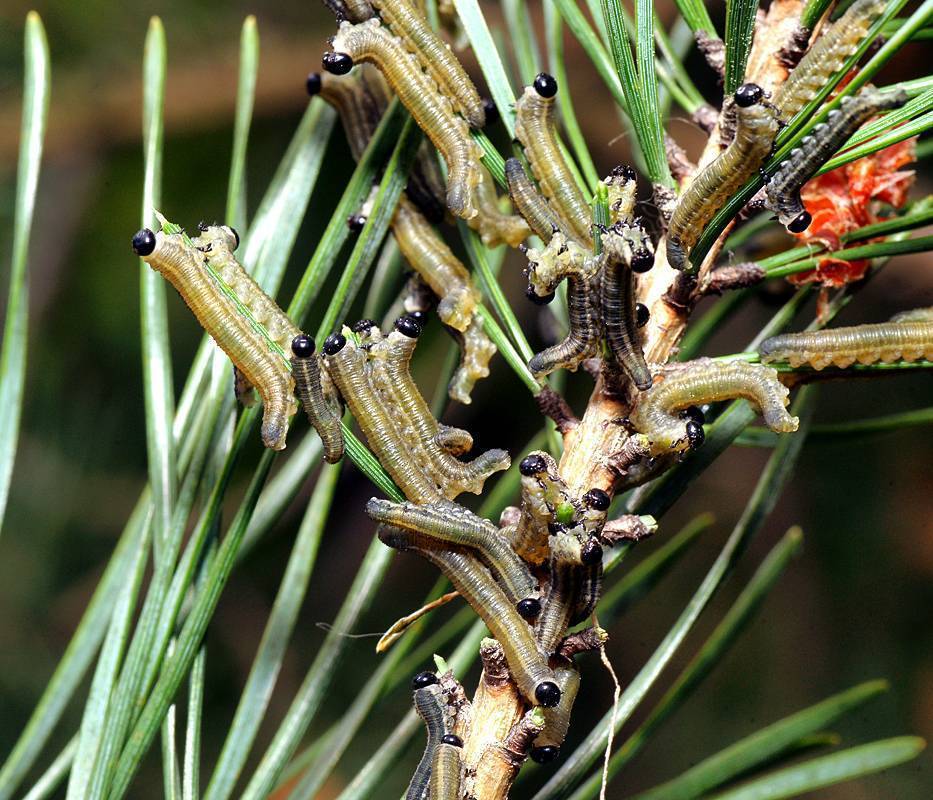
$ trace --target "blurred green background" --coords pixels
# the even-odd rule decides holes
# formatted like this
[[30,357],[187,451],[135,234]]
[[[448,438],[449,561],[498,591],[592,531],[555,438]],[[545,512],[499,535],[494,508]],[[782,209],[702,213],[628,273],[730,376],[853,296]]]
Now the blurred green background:
[[[146,476],[139,342],[137,263],[128,240],[139,224],[142,170],[140,60],[147,19],[157,12],[165,23],[169,45],[163,213],[186,226],[222,215],[229,166],[239,27],[248,12],[258,16],[262,51],[247,179],[253,211],[306,103],[304,76],[317,66],[334,23],[322,6],[291,0],[240,2],[81,3],[57,0],[35,4],[47,28],[52,52],[52,104],[31,257],[30,339],[26,405],[9,510],[0,542],[0,753],[7,754],[62,652]],[[628,783],[615,783],[612,798],[653,785],[757,728],[862,680],[886,676],[892,690],[838,726],[848,743],[907,732],[933,738],[933,432],[917,428],[878,438],[810,444],[772,518],[699,624],[670,675],[692,654],[772,544],[793,523],[805,529],[805,549],[778,585],[756,622],[704,686],[627,771]],[[609,653],[623,682],[639,669],[691,595],[741,510],[768,453],[734,447],[667,514],[659,537],[637,548],[632,564],[699,512],[712,510],[717,522],[667,579],[613,628]],[[234,576],[209,633],[205,736],[206,768],[217,754],[272,602],[307,494],[303,496]],[[361,511],[373,488],[347,465],[311,589],[256,752],[261,752],[324,635],[317,624],[330,622],[374,530]],[[475,431],[478,447],[504,446],[517,458],[540,423],[532,400],[500,358],[491,377],[477,386],[472,407],[449,408],[447,419]],[[8,273],[22,69],[22,27],[28,4],[5,0],[0,9],[0,263]],[[838,421],[928,406],[933,398],[929,374],[822,386],[817,421]],[[883,320],[899,309],[933,304],[933,274],[929,255],[899,258],[844,311],[839,324]],[[629,159],[630,151],[595,73],[568,35],[566,42],[572,91],[597,165],[604,170]],[[288,297],[353,166],[339,131],[334,137],[282,292]],[[419,559],[400,556],[390,572],[383,599],[355,633],[378,632],[417,605],[436,577]],[[826,798],[929,798],[933,761],[927,754],[895,771],[821,793]],[[335,721],[376,664],[372,638],[353,640],[341,674],[311,735]],[[715,336],[708,354],[740,351],[788,292],[775,284]],[[404,688],[386,699],[337,774],[348,781],[410,703]],[[611,686],[596,659],[589,659],[571,730],[570,745],[610,706]],[[175,293],[169,297],[176,385],[185,375],[201,332]],[[523,300],[520,263],[510,254],[502,280],[536,347],[543,339],[535,308]],[[446,341],[435,322],[419,349],[417,377],[429,397]],[[886,75],[886,83],[908,75],[923,58],[920,45],[910,45]],[[694,155],[704,138],[688,119],[679,119],[669,129]],[[133,797],[161,796],[154,758],[137,784]],[[688,68],[712,101],[718,91],[705,66],[691,53]],[[581,413],[591,384],[587,376],[571,376],[567,395]],[[407,781],[420,741],[383,796],[396,797]],[[57,748],[78,724],[80,708],[72,707],[52,745]],[[787,245],[775,227],[761,250]],[[920,175],[914,197],[931,192],[929,176]],[[241,461],[244,476],[258,455],[258,443]],[[232,509],[243,482],[229,494]]]

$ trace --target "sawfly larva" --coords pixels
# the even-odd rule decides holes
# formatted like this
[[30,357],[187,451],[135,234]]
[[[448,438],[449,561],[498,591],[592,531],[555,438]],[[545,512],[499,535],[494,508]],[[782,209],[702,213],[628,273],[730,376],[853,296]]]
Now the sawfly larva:
[[559,703],[561,693],[546,659],[539,650],[531,627],[520,615],[505,593],[498,585],[487,568],[471,552],[455,548],[435,548],[423,537],[405,530],[380,525],[379,538],[387,545],[396,549],[413,551],[432,563],[442,572],[483,621],[492,635],[502,647],[512,676],[521,694],[531,703],[551,708]]
[[420,505],[409,503],[395,503],[373,497],[367,504],[366,513],[377,522],[417,533],[436,541],[437,548],[452,544],[474,550],[497,577],[499,583],[524,617],[523,610],[533,608],[533,603],[521,602],[528,600],[537,601],[537,583],[527,566],[515,552],[493,523],[476,515],[456,503],[439,503]]
[[525,88],[515,107],[516,113],[515,134],[524,148],[532,171],[552,210],[576,240],[588,247],[592,245],[592,213],[558,145],[554,119],[555,98],[558,88],[556,80],[546,73],[539,73],[532,85]]
[[531,229],[547,244],[555,231],[559,230],[558,220],[545,199],[539,192],[526,173],[521,163],[517,158],[511,157],[505,161],[505,172],[511,199],[516,210],[526,221]]
[[473,446],[473,440],[472,436],[468,431],[454,427],[445,425],[438,423],[438,431],[435,435],[435,440],[440,447],[449,453],[454,456],[459,456],[469,452]]
[[175,287],[200,324],[226,354],[250,384],[258,390],[263,402],[262,441],[266,447],[276,450],[285,449],[289,418],[295,411],[294,383],[287,358],[280,350],[276,351],[261,325],[251,318],[250,307],[240,303],[224,291],[207,268],[203,255],[183,233],[152,232],[144,227],[133,236],[132,245],[134,252]]
[[519,464],[521,479],[521,511],[511,535],[512,547],[521,558],[534,565],[543,564],[549,557],[549,525],[557,520],[557,509],[569,507],[573,513],[572,501],[568,488],[558,474],[556,461],[548,454],[542,451],[535,451],[526,456]]
[[442,737],[449,733],[449,718],[447,702],[436,676],[429,672],[421,672],[412,681],[414,707],[417,714],[425,722],[427,741],[425,749],[406,792],[405,800],[427,800],[435,750],[440,745]]
[[579,671],[571,665],[554,668],[555,678],[562,692],[560,703],[555,707],[544,710],[545,728],[535,739],[530,754],[531,760],[542,764],[552,762],[559,757],[561,748],[569,728],[572,709],[579,689],[581,680]]
[[471,404],[471,393],[476,382],[490,374],[489,363],[496,352],[496,346],[488,337],[478,316],[475,316],[466,330],[461,333],[450,329],[451,334],[460,346],[460,362],[448,386],[448,395],[454,400],[463,404]]
[[868,89],[857,95],[843,98],[839,107],[830,111],[826,121],[816,126],[789,155],[765,186],[768,207],[777,214],[779,220],[790,232],[799,233],[809,228],[812,217],[805,208],[800,195],[801,189],[836,152],[862,124],[881,111],[901,107],[907,100],[906,92],[883,93]]
[[452,102],[454,107],[467,121],[472,128],[479,129],[485,126],[485,109],[483,101],[470,78],[448,46],[432,29],[424,15],[408,0],[373,0],[373,4],[384,21],[409,53],[413,54],[427,73],[436,83],[440,92]]
[[651,387],[652,381],[651,372],[645,360],[638,334],[634,273],[647,271],[654,263],[653,247],[650,239],[639,225],[629,225],[619,222],[602,234],[602,271],[600,305],[605,336],[613,361],[622,369],[639,390],[643,391]]
[[901,313],[885,323],[836,328],[818,331],[778,335],[765,340],[758,349],[762,362],[786,362],[794,369],[804,365],[820,370],[832,365],[843,369],[857,362],[861,364],[890,363],[901,360],[914,361],[921,359],[933,359],[933,307]]
[[625,165],[614,168],[610,175],[602,181],[607,187],[607,197],[611,226],[620,223],[630,223],[633,218],[637,194],[637,174],[632,167]]
[[456,734],[446,734],[435,749],[429,785],[429,800],[456,800],[460,797],[462,740]]
[[343,130],[354,160],[358,161],[362,156],[386,109],[390,95],[382,75],[370,65],[360,65],[360,69],[349,75],[339,76],[323,73],[312,73],[307,77],[306,86],[309,96],[319,96],[338,112]]
[[576,597],[579,585],[578,566],[560,559],[552,559],[550,566],[550,577],[536,625],[536,636],[539,648],[548,655],[553,653],[569,627],[576,601]]
[[292,363],[292,374],[295,382],[296,392],[310,423],[320,437],[324,448],[324,458],[329,463],[336,463],[342,458],[344,450],[344,441],[339,417],[328,404],[323,393],[320,357],[315,353],[315,344],[313,338],[301,333],[291,343]]
[[734,140],[719,157],[701,171],[680,198],[674,211],[668,228],[666,249],[668,264],[679,270],[688,269],[688,256],[706,225],[731,196],[758,170],[770,153],[779,128],[778,118],[773,107],[764,101],[764,91],[757,84],[746,83],[739,87],[734,96],[737,114],[737,126]]
[[784,121],[788,121],[818,94],[829,81],[832,76],[842,68],[846,60],[855,53],[874,22],[884,11],[887,6],[886,0],[856,0],[815,42],[783,84],[776,92],[773,101]]
[[688,415],[678,415],[678,411],[711,402],[743,398],[755,405],[772,431],[786,433],[796,431],[800,421],[787,413],[788,390],[778,379],[778,373],[771,368],[742,361],[719,362],[709,359],[697,359],[668,370],[657,377],[651,389],[639,395],[637,404],[629,419],[636,430],[647,437],[651,456],[673,451],[685,451],[703,444],[703,427]]
[[322,347],[326,369],[359,425],[365,437],[381,463],[408,499],[418,503],[435,502],[443,498],[438,486],[425,470],[426,466],[415,461],[408,450],[405,438],[397,425],[396,416],[387,409],[366,368],[367,353],[355,344],[351,330],[346,327],[343,333],[331,334],[325,341]]
[[561,280],[566,278],[568,282],[567,290],[569,329],[567,337],[561,342],[535,355],[528,364],[529,369],[538,379],[559,368],[575,370],[582,361],[598,354],[601,331],[598,291],[598,276],[599,260],[591,257],[582,247],[567,239],[560,233],[555,233],[543,251],[529,249],[527,253],[529,261],[529,293],[543,298],[554,291]]
[[482,168],[482,177],[476,189],[477,215],[468,221],[468,225],[479,233],[483,244],[489,249],[504,243],[514,248],[532,234],[523,217],[500,212],[499,199],[492,177],[486,169]]
[[418,60],[406,52],[400,42],[382,27],[378,19],[371,19],[359,24],[342,23],[332,43],[334,50],[324,55],[322,63],[326,70],[334,74],[347,74],[356,62],[371,62],[380,70],[405,107],[441,154],[448,166],[447,207],[457,216],[467,220],[476,215],[475,190],[482,177],[480,161],[482,150],[471,138],[466,122],[455,114],[449,100],[439,94],[436,84],[424,73]]

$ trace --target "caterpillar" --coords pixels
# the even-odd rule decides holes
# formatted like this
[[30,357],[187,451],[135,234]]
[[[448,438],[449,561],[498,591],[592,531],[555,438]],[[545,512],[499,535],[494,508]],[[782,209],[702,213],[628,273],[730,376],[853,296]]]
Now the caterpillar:
[[343,21],[332,43],[333,51],[325,54],[322,61],[324,68],[334,74],[347,74],[357,61],[373,63],[382,73],[403,104],[443,157],[448,166],[447,207],[457,216],[467,220],[476,215],[475,188],[482,178],[480,160],[482,149],[471,139],[466,121],[455,114],[449,100],[440,95],[434,82],[424,73],[418,60],[407,53],[401,43],[381,26],[377,18],[354,25]]
[[522,507],[514,529],[510,531],[511,546],[521,558],[534,565],[543,564],[549,557],[549,526],[557,520],[558,508],[563,511],[569,507],[571,515],[574,510],[569,490],[558,474],[556,461],[548,454],[542,451],[535,451],[526,456],[520,463]]
[[539,192],[527,175],[521,163],[517,158],[511,157],[505,161],[505,173],[511,199],[515,208],[526,221],[532,231],[547,244],[555,231],[559,230],[558,220],[545,199]]
[[426,747],[407,789],[404,800],[427,800],[435,752],[441,743],[442,738],[450,733],[448,708],[446,699],[435,675],[430,672],[423,672],[416,675],[412,681],[413,701],[416,713],[425,723],[427,735]]
[[676,205],[668,228],[666,250],[668,263],[677,270],[688,269],[687,257],[705,226],[726,201],[762,164],[769,155],[779,128],[779,122],[774,108],[764,101],[764,92],[757,84],[747,83],[739,87],[734,96],[737,114],[737,126],[734,140],[719,157],[700,172]]
[[572,563],[559,558],[552,558],[550,565],[550,578],[536,626],[536,636],[539,648],[546,654],[552,654],[567,630],[574,611],[579,584],[578,568]]
[[585,359],[597,355],[601,333],[598,304],[598,259],[590,257],[583,248],[559,233],[555,233],[543,251],[529,249],[527,253],[529,261],[529,296],[545,297],[552,293],[562,279],[568,278],[567,300],[570,329],[566,338],[561,342],[535,355],[528,364],[529,370],[537,377],[542,377],[559,368],[574,370]]
[[509,468],[510,460],[506,451],[499,449],[488,450],[468,463],[461,462],[437,445],[438,424],[411,377],[409,369],[410,360],[422,329],[411,317],[403,316],[395,322],[395,329],[381,342],[370,347],[370,364],[375,386],[389,406],[405,419],[404,429],[412,433],[408,436],[411,453],[421,453],[426,466],[442,485],[444,493],[451,499],[464,491],[480,494],[486,479],[495,472]]
[[501,536],[496,526],[455,503],[438,503],[423,505],[408,503],[398,504],[372,497],[367,504],[366,513],[377,522],[417,533],[436,541],[436,547],[443,547],[444,543],[469,548],[477,553],[498,579],[500,585],[516,606],[522,616],[527,618],[537,616],[536,609],[540,609],[537,582],[526,565],[509,545],[507,539]]
[[562,692],[560,704],[552,708],[544,709],[545,729],[535,738],[530,754],[531,760],[543,764],[556,760],[560,754],[560,749],[569,728],[572,709],[578,692],[581,680],[579,671],[571,664],[554,668],[555,678]]
[[652,384],[652,376],[638,339],[634,273],[647,271],[654,263],[653,245],[640,225],[628,225],[622,222],[618,222],[602,234],[602,278],[600,288],[600,305],[605,336],[613,362],[621,368],[640,391],[648,390]]
[[861,364],[888,363],[900,360],[911,361],[922,359],[933,359],[933,307],[899,313],[885,323],[846,327],[810,332],[778,335],[765,340],[758,349],[762,362],[786,362],[795,369],[805,364],[819,371],[830,365],[845,368],[857,362]]
[[484,103],[470,78],[456,57],[441,38],[433,31],[424,15],[408,0],[373,0],[373,4],[384,21],[410,54],[415,56],[443,95],[451,101],[454,107],[467,121],[472,128],[481,129],[486,123]]
[[456,800],[460,797],[462,740],[456,734],[446,734],[441,740],[434,752],[432,767],[429,785],[429,800]]
[[904,90],[892,93],[883,93],[868,89],[857,95],[843,98],[839,107],[830,111],[827,120],[814,128],[789,155],[770,179],[765,188],[768,207],[776,213],[780,222],[791,232],[800,233],[808,228],[812,219],[801,199],[800,190],[863,123],[881,111],[900,107],[908,100]]
[[462,455],[470,451],[473,446],[473,439],[471,434],[465,430],[441,424],[438,424],[438,431],[434,437],[439,447],[454,456]]
[[492,178],[487,169],[482,168],[480,181],[476,188],[477,215],[466,223],[478,232],[484,245],[490,249],[504,243],[515,248],[531,234],[529,227],[521,216],[502,213],[499,209],[499,198]]
[[320,437],[324,448],[324,458],[329,463],[336,463],[342,458],[344,450],[344,441],[339,417],[330,406],[323,394],[320,356],[315,353],[315,344],[313,338],[304,334],[294,337],[291,345],[292,363],[292,374],[295,381],[296,391],[310,423]]
[[396,422],[396,416],[389,411],[373,385],[366,367],[367,353],[353,341],[353,333],[347,327],[343,332],[329,335],[322,345],[325,367],[359,425],[365,437],[381,463],[408,499],[418,503],[434,502],[442,499],[442,493],[423,465],[412,459],[403,436]]
[[560,701],[561,692],[547,661],[538,648],[532,630],[478,558],[467,551],[453,548],[433,548],[429,541],[411,532],[382,525],[379,530],[380,541],[396,549],[413,551],[432,563],[443,573],[484,622],[492,635],[501,644],[513,679],[520,693],[532,704],[553,707]]
[[588,247],[592,246],[591,220],[592,216],[589,207],[568,166],[558,145],[553,114],[558,87],[556,80],[546,73],[539,73],[532,85],[525,88],[515,107],[516,113],[515,134],[524,148],[532,171],[551,209],[576,240]]
[[787,413],[788,391],[780,382],[776,371],[772,368],[740,361],[719,362],[704,358],[685,363],[667,371],[654,384],[651,389],[639,395],[638,402],[629,419],[634,428],[647,437],[650,455],[655,456],[671,451],[682,452],[701,445],[704,437],[702,425],[688,415],[680,416],[675,411],[712,402],[740,398],[748,399],[760,410],[768,427],[775,432],[787,433],[797,430],[799,420]]
[[264,298],[272,303],[260,289],[261,298],[250,291],[243,301],[224,292],[205,265],[204,256],[182,232],[166,232],[167,224],[163,221],[163,230],[156,233],[145,227],[133,235],[132,246],[134,252],[175,287],[200,324],[227,355],[246,380],[259,391],[263,405],[261,436],[264,446],[279,451],[285,448],[289,419],[297,409],[289,362],[280,349],[276,350],[251,311],[255,306],[262,314]]
[[826,85],[832,76],[842,68],[846,60],[853,55],[873,24],[888,6],[885,0],[856,0],[816,41],[775,94],[773,101],[784,121],[788,121],[817,95]]
[[602,181],[607,187],[607,197],[611,226],[620,223],[628,223],[632,221],[637,195],[637,174],[631,166],[621,165],[613,169],[611,173]]

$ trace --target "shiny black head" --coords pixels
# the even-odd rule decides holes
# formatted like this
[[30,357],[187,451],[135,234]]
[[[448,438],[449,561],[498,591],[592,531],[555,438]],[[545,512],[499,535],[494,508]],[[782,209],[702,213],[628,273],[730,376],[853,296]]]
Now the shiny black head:
[[322,348],[323,352],[327,355],[331,356],[337,354],[346,344],[346,338],[340,333],[334,333],[325,338]]
[[421,333],[421,327],[414,318],[409,315],[402,315],[394,323],[395,330],[407,337],[414,339],[419,337]]
[[371,328],[378,327],[376,322],[370,319],[363,319],[354,323],[351,327],[351,329],[354,333],[361,334],[368,332]]
[[699,407],[692,405],[681,411],[681,417],[685,419],[689,419],[702,426],[705,422],[705,416]]
[[685,427],[688,441],[691,449],[698,449],[705,442],[705,434],[703,426],[692,420],[688,420]]
[[605,511],[609,508],[611,501],[609,494],[601,489],[597,488],[593,488],[584,494],[583,499],[584,503],[589,507],[598,511]]
[[541,608],[541,604],[539,600],[535,598],[525,598],[516,603],[516,608],[520,616],[524,619],[529,620],[533,620],[540,614]]
[[367,217],[359,214],[355,214],[347,217],[347,225],[351,232],[358,233],[362,230],[365,225]]
[[311,72],[306,79],[306,89],[309,96],[314,96],[319,94],[322,88],[322,76],[316,72]]
[[299,358],[307,358],[314,354],[316,346],[314,340],[311,336],[305,334],[301,334],[292,339],[291,348],[294,355]]
[[795,233],[800,233],[806,230],[810,225],[812,221],[811,213],[804,211],[791,221],[787,226],[788,231]]
[[541,306],[549,304],[554,299],[555,295],[553,292],[543,296],[537,294],[531,286],[526,287],[526,297],[532,302],[537,305],[541,305]]
[[543,72],[537,75],[533,84],[535,90],[541,97],[548,98],[554,97],[558,90],[557,80],[552,76]]
[[240,238],[238,233],[236,229],[231,226],[227,226],[232,234],[233,234],[234,238],[234,250],[238,249],[240,242]]
[[618,165],[612,169],[611,174],[614,177],[621,177],[632,182],[637,179],[637,174],[633,167],[626,165]]
[[149,256],[154,250],[156,245],[156,238],[154,233],[148,228],[143,228],[136,233],[132,239],[132,248],[135,254],[141,257]]
[[547,462],[544,457],[538,454],[531,454],[523,459],[519,465],[519,470],[522,475],[529,477],[546,472],[547,470]]
[[423,671],[414,676],[411,682],[411,686],[412,690],[416,690],[439,683],[437,676],[433,672],[427,671]]
[[415,310],[417,311],[408,312],[408,316],[414,320],[420,327],[423,330],[429,318],[428,312],[423,310]]
[[462,739],[458,736],[454,734],[446,734],[441,737],[441,743],[454,746],[459,748],[463,748],[463,743]]
[[601,562],[603,555],[603,549],[601,545],[595,537],[591,537],[581,548],[581,562],[587,566],[593,566]]
[[743,108],[749,107],[760,102],[764,93],[761,87],[753,83],[747,83],[740,86],[736,91],[734,97],[736,105]]
[[640,328],[648,323],[650,316],[650,312],[647,306],[641,303],[636,303],[635,309],[636,311],[636,326]]
[[530,756],[533,761],[540,764],[546,764],[554,761],[560,756],[560,747],[548,745],[546,746],[534,747],[531,749]]
[[540,705],[546,707],[554,707],[559,704],[561,696],[561,691],[559,687],[555,682],[549,681],[543,681],[535,687],[535,698]]
[[339,75],[344,75],[350,72],[354,65],[353,60],[347,53],[327,52],[322,58],[322,65],[324,69],[332,74]]
[[643,273],[648,271],[654,266],[654,254],[646,248],[641,248],[633,253],[631,261],[631,268],[636,273]]
[[488,126],[495,123],[499,118],[498,108],[492,99],[488,98],[483,98],[483,104],[485,116],[485,124]]

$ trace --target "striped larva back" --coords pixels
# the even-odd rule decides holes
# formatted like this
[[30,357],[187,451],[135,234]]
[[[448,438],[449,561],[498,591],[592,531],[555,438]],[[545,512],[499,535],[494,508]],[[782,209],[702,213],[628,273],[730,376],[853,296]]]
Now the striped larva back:
[[578,187],[558,145],[557,135],[553,118],[557,84],[552,76],[542,73],[537,76],[532,86],[527,86],[516,103],[516,116],[515,133],[525,150],[531,169],[552,211],[560,220],[563,228],[582,244],[592,246],[591,222],[592,216],[586,200]]
[[379,532],[380,539],[389,546],[397,549],[414,551],[432,563],[450,580],[454,587],[476,612],[502,647],[512,676],[520,692],[530,703],[552,707],[560,701],[560,691],[545,658],[538,648],[531,627],[519,614],[504,592],[496,583],[488,569],[472,554],[464,550],[431,547],[423,538],[404,530],[381,525]]
[[485,111],[483,101],[470,78],[446,43],[432,30],[427,20],[418,8],[409,0],[373,0],[373,4],[386,24],[400,40],[408,52],[414,55],[437,85],[441,93],[451,101],[454,107],[467,121],[471,127],[478,129],[485,125]]
[[460,795],[462,747],[462,741],[454,735],[450,734],[444,738],[435,750],[434,755],[429,786],[429,800],[459,800]]
[[572,499],[568,488],[559,475],[556,461],[545,451],[534,451],[524,458],[519,465],[521,477],[521,511],[514,529],[511,533],[512,547],[525,561],[538,566],[548,559],[550,553],[548,540],[550,524],[556,521],[558,508],[568,508],[573,513]]
[[541,763],[552,761],[559,756],[561,746],[568,733],[572,710],[581,682],[579,671],[570,663],[555,668],[555,678],[562,691],[560,704],[553,708],[545,709],[543,713],[546,721],[544,730],[534,740],[531,758],[535,761]]
[[536,636],[539,648],[548,655],[554,653],[558,644],[567,631],[576,603],[576,599],[579,587],[579,566],[557,559],[552,559],[550,565],[550,577],[536,626]]
[[848,58],[853,55],[875,21],[883,12],[888,4],[884,0],[856,0],[837,21],[833,23],[814,43],[774,96],[774,102],[784,121],[788,121],[805,105],[810,102],[827,83],[832,76],[841,69]]
[[235,300],[225,293],[207,269],[203,254],[181,233],[154,232],[143,228],[133,238],[133,251],[174,286],[204,329],[227,355],[235,366],[258,391],[263,401],[262,441],[266,447],[276,450],[285,449],[289,418],[295,412],[294,383],[286,356],[272,348],[260,325],[246,316]]
[[812,217],[806,210],[800,195],[801,189],[836,152],[862,124],[881,111],[900,107],[908,100],[904,91],[884,93],[871,89],[867,89],[857,95],[843,98],[839,107],[830,112],[826,121],[816,126],[789,155],[766,185],[767,206],[777,214],[779,220],[790,232],[799,233],[808,228]]
[[905,312],[885,323],[846,327],[817,331],[778,335],[765,340],[758,349],[762,362],[786,362],[793,368],[808,366],[819,371],[829,366],[845,368],[854,364],[890,363],[901,360],[914,361],[921,359],[933,360],[933,307]]
[[488,171],[483,166],[481,170],[482,176],[480,182],[476,188],[477,208],[477,215],[468,221],[468,225],[479,233],[483,244],[488,248],[496,247],[503,243],[515,248],[532,233],[522,216],[503,213],[499,207],[499,201],[494,182]]
[[682,271],[688,268],[688,256],[706,225],[725,203],[764,162],[769,155],[779,128],[777,116],[773,107],[765,101],[763,91],[756,84],[745,84],[736,91],[737,121],[736,134],[731,144],[719,157],[700,172],[679,200],[672,216],[667,235],[667,261],[673,267]]
[[656,378],[651,389],[639,395],[637,404],[629,418],[636,430],[648,438],[651,455],[658,455],[671,451],[683,451],[702,443],[703,428],[688,416],[677,415],[678,410],[707,403],[742,398],[750,401],[760,410],[768,427],[775,432],[785,433],[797,430],[799,420],[787,413],[788,391],[778,379],[778,373],[770,367],[739,361],[720,362],[709,359],[698,359],[667,370]]
[[313,96],[318,95],[338,112],[343,130],[353,157],[357,161],[361,158],[388,104],[390,94],[381,73],[370,65],[361,65],[359,69],[347,75],[338,76],[327,73],[312,73],[307,80],[308,93]]
[[481,148],[471,139],[466,122],[454,112],[448,99],[439,94],[436,84],[423,72],[419,61],[405,51],[404,47],[382,27],[377,18],[355,25],[343,22],[333,40],[333,52],[325,54],[323,61],[325,69],[335,74],[346,74],[356,62],[371,62],[380,70],[405,107],[441,154],[448,166],[447,207],[457,216],[468,219],[476,215],[475,189],[481,178],[480,166]]
[[606,340],[614,363],[621,368],[638,389],[643,391],[651,387],[652,381],[651,372],[645,360],[638,334],[634,272],[644,272],[652,266],[654,261],[653,245],[641,226],[618,223],[602,234],[602,272],[600,304]]
[[342,458],[344,450],[344,441],[339,417],[327,402],[323,393],[320,356],[315,352],[314,340],[309,336],[302,334],[294,338],[291,344],[291,354],[292,374],[295,382],[296,392],[310,423],[320,437],[324,448],[324,458],[329,463],[336,463]]
[[505,161],[505,172],[511,199],[516,210],[526,221],[530,227],[545,243],[549,242],[554,232],[559,229],[559,222],[546,200],[539,192],[526,173],[519,159],[512,157]]
[[[430,673],[421,673],[415,677],[413,685],[419,684],[413,693],[413,702],[416,713],[424,721],[427,735],[427,743],[422,756],[406,791],[405,800],[427,800],[434,756],[442,738],[449,733],[449,717],[446,698],[435,676]],[[434,683],[428,683],[432,678]]]
[[472,549],[493,573],[513,604],[529,599],[536,599],[538,594],[537,582],[526,565],[518,556],[493,523],[478,516],[458,504],[447,502],[419,505],[408,503],[395,503],[373,497],[367,504],[366,512],[375,521],[423,535],[435,541],[437,547],[452,545]]

